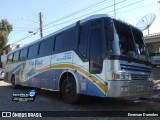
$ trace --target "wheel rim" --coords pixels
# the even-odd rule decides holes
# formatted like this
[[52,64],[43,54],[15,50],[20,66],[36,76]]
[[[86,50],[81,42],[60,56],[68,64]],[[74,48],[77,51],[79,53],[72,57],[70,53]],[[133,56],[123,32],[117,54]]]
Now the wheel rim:
[[75,93],[75,89],[73,84],[68,82],[67,83],[65,87],[65,93],[67,97],[75,96],[74,95]]
[[13,87],[15,84],[15,79],[13,77],[12,82]]

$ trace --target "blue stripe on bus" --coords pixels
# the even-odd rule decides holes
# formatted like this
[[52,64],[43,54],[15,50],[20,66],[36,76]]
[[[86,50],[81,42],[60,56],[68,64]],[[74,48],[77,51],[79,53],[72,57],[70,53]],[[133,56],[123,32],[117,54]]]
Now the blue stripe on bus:
[[[58,85],[57,87],[58,83],[57,85],[58,82],[58,79],[56,80],[55,81],[53,77],[52,79],[52,76],[47,75],[55,72],[55,71],[55,70],[48,70],[50,71],[45,71],[41,73],[36,75],[28,80],[20,83],[22,84],[22,85],[41,88],[53,89],[57,89]],[[100,88],[97,87],[99,86],[97,86],[87,78],[86,79],[86,90],[81,90],[81,80],[77,81],[79,82],[79,93],[82,94],[94,96],[105,97],[105,93],[102,92]],[[60,70],[56,70],[56,71],[56,73],[62,73],[61,71],[65,69],[58,69]],[[78,72],[78,76],[83,76],[79,73]],[[59,76],[61,75],[57,74],[55,75]],[[80,78],[82,77],[78,77]]]
[[152,69],[150,68],[143,67],[135,66],[131,65],[121,64],[121,69],[133,71],[138,71],[151,73]]

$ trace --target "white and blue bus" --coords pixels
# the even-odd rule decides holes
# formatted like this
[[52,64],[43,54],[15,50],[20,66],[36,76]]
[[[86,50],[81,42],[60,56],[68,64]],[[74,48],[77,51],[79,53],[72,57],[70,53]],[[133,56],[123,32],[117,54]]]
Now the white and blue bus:
[[152,81],[152,68],[150,60],[144,41],[142,32],[136,28],[126,23],[121,21],[102,14],[103,15],[94,15],[81,20],[73,24],[36,41],[16,50],[9,53],[7,60],[5,82],[13,83],[11,84],[15,89],[18,85],[25,86],[29,86],[33,87],[51,89],[56,91],[60,91],[64,100],[69,103],[77,103],[82,95],[86,95],[104,97],[132,97],[147,96],[152,94],[152,90],[153,86]]

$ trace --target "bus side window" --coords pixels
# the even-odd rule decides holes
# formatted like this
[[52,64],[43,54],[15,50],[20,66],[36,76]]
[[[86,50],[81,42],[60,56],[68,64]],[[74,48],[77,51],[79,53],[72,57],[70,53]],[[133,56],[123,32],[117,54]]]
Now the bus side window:
[[44,56],[45,48],[45,42],[43,40],[40,44],[39,53],[40,58],[41,57]]
[[63,45],[62,47],[63,41],[63,34],[59,34],[61,35],[56,36],[55,43],[55,50],[57,51],[62,50]]
[[39,43],[35,44],[33,46],[29,47],[28,58],[31,59],[36,58],[38,55]]
[[28,48],[24,48],[26,49],[21,50],[20,55],[20,60],[26,60],[27,58],[27,56]]
[[19,60],[19,51],[18,51],[14,53],[13,56],[13,62],[15,62]]
[[23,52],[23,50],[20,51],[20,55],[19,59],[22,60],[23,60],[22,58]]
[[53,48],[54,44],[53,46],[54,42],[54,37],[52,37],[48,38],[45,42],[45,51],[44,52],[45,56],[50,55],[53,53]]
[[87,52],[88,38],[88,24],[86,24],[80,27],[80,37],[78,43],[78,50],[85,59],[87,56]]
[[74,45],[75,37],[75,28],[73,28],[69,30],[64,33],[64,37],[63,40],[64,38],[63,43],[63,47],[65,50],[69,50],[73,49]]
[[32,56],[32,47],[33,46],[29,47],[28,54],[28,58],[29,60]]
[[71,50],[74,48],[75,34],[75,28],[73,28],[71,29],[66,31],[56,36],[55,41],[55,51],[58,51]]
[[11,63],[13,58],[13,54],[9,54],[7,60],[8,63]]
[[28,49],[29,48],[25,48],[23,52],[23,59],[26,60],[27,59]]
[[16,59],[15,55],[16,56],[15,54],[17,53],[13,53],[13,60],[11,61],[15,62],[15,57]]
[[53,53],[53,47],[54,41],[54,37],[52,36],[53,37],[47,38],[44,42],[43,40],[40,44],[39,51],[39,56],[41,57],[45,56],[50,55]]

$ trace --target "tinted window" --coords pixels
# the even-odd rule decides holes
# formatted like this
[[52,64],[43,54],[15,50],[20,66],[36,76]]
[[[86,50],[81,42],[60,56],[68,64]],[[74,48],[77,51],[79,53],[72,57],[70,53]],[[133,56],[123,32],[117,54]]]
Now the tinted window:
[[24,60],[28,58],[27,57],[28,48],[24,48],[26,49],[21,50],[20,55],[20,60]]
[[90,49],[90,69],[91,73],[98,74],[96,73],[101,73],[102,71],[103,59],[103,55],[102,42],[101,31],[100,27],[96,28],[95,28],[91,30],[91,35],[90,40],[91,38]]
[[66,31],[63,33],[57,36],[55,42],[55,50],[69,50],[73,48],[74,46],[75,32],[75,30],[73,29]]
[[14,63],[16,61],[18,61],[19,57],[19,50],[17,53],[16,51],[13,55],[13,59]]
[[32,47],[33,46],[29,47],[28,54],[28,58],[31,58],[32,56],[32,50],[33,52]]
[[55,42],[55,50],[61,50],[63,47],[63,34],[61,34],[57,36]]
[[45,51],[45,55],[49,55],[53,53],[53,49],[54,39],[53,37],[49,38],[45,41],[45,48],[46,46]]
[[49,55],[53,53],[53,48],[54,40],[52,36],[51,38],[49,38],[46,40],[41,42],[40,45],[39,56],[45,56]]
[[28,56],[29,60],[31,58],[36,58],[38,54],[38,52],[39,44],[36,44],[34,45],[30,47],[29,46]]
[[8,63],[12,62],[13,54],[9,54],[11,55],[8,55],[7,61]]
[[80,32],[80,37],[78,45],[78,50],[82,55],[82,56],[86,58],[87,53],[87,49],[88,37],[88,25],[83,25],[82,27],[81,25]]
[[63,46],[65,49],[69,49],[73,48],[74,44],[75,34],[75,30],[73,29],[70,30],[64,33],[64,39]]
[[39,56],[44,56],[45,50],[45,42],[43,40],[40,44]]
[[13,53],[13,62],[16,61],[16,53]]

